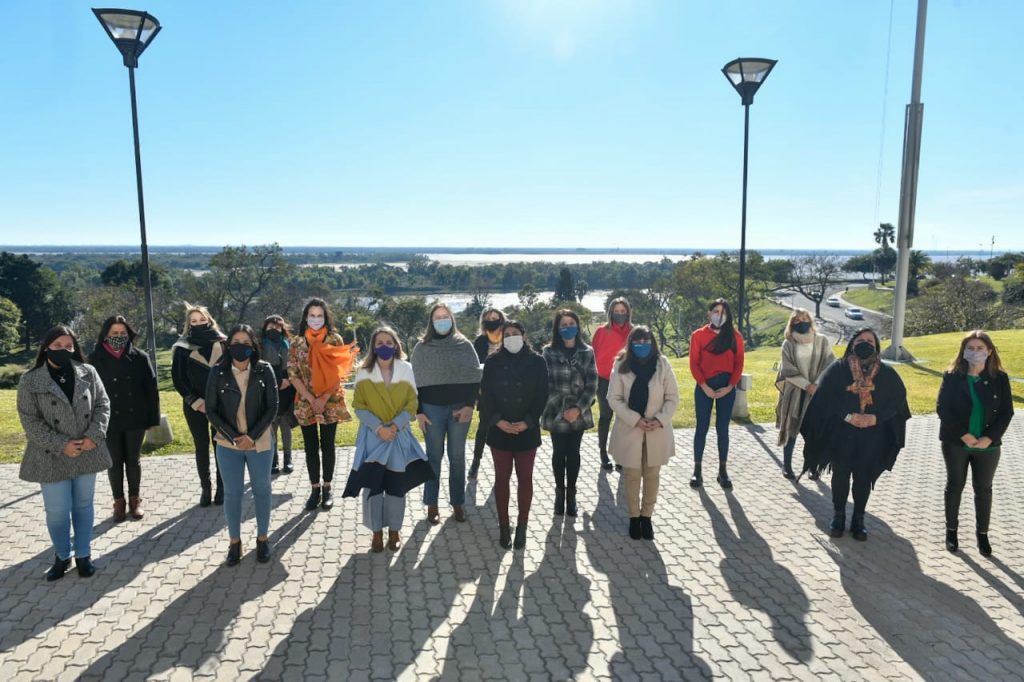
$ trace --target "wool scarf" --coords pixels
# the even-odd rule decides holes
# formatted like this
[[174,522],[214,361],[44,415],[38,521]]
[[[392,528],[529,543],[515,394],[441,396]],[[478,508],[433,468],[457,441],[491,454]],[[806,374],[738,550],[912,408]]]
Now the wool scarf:
[[631,387],[627,403],[629,408],[644,417],[649,399],[649,383],[657,369],[658,363],[658,357],[649,357],[642,361],[634,357],[629,364],[629,369],[636,376]]
[[355,342],[338,346],[325,343],[327,336],[327,330],[326,326],[317,331],[307,328],[304,335],[309,348],[309,361],[312,375],[313,393],[319,396],[335,388],[351,373],[358,351]]
[[428,341],[421,342],[415,346],[410,359],[414,369],[417,388],[439,385],[464,384],[480,383],[482,373],[479,358],[472,343],[460,335],[450,334],[444,337],[435,337]]

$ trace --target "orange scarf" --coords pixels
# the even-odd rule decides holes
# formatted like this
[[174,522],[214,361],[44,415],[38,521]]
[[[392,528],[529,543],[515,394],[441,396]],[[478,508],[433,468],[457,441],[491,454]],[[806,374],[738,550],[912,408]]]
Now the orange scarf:
[[358,350],[355,342],[340,346],[330,345],[324,342],[327,336],[327,328],[323,327],[318,331],[307,328],[304,335],[309,347],[309,359],[312,377],[312,388],[315,396],[319,396],[332,389],[339,386],[342,380],[350,374],[354,364]]

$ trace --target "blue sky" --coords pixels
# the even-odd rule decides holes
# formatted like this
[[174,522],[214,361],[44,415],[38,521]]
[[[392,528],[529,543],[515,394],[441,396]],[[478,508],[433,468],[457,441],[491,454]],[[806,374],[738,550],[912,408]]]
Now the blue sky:
[[[729,3],[638,0],[437,0],[414,2],[291,1],[284,3],[153,0],[129,7],[151,11],[165,27],[142,58],[137,78],[150,244],[372,245],[735,248],[739,240],[743,107],[719,69],[737,55],[780,60],[751,109],[748,245],[754,248],[867,248],[878,220],[896,223],[904,108],[909,99],[916,1],[895,0],[888,97],[883,99],[890,1],[785,0]],[[24,0],[4,3],[0,54],[0,244],[131,244],[138,238],[127,71],[85,2]],[[924,130],[915,247],[925,249],[988,249],[1024,249],[1019,208],[1024,202],[1024,143],[1018,47],[1024,4],[1016,0],[933,0],[929,11],[923,92]],[[875,204],[885,101],[882,193]]]

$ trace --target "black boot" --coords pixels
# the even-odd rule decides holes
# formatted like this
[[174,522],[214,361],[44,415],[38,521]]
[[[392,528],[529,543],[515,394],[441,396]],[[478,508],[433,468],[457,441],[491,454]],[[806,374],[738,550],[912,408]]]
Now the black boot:
[[516,526],[515,539],[513,545],[515,549],[524,549],[526,542],[526,537],[527,525],[525,522],[521,522]]
[[66,572],[71,566],[71,559],[61,559],[55,554],[53,565],[48,570],[45,575],[47,581],[50,582],[55,581],[63,577]]
[[499,545],[506,550],[512,548],[512,538],[510,525],[507,524],[499,526]]
[[259,563],[265,563],[269,562],[271,555],[269,540],[261,540],[257,539],[256,544],[256,558]]
[[566,488],[565,503],[565,512],[568,517],[577,517],[578,512],[576,500],[576,488]]
[[95,574],[95,567],[88,555],[83,557],[75,557],[75,563],[79,576],[87,578]]
[[272,476],[280,475],[279,460],[277,453],[275,452],[272,463],[272,467],[271,472]]
[[629,523],[629,535],[631,539],[638,540],[642,538],[642,526],[640,517],[631,517]]
[[702,487],[703,483],[702,474],[702,468],[699,462],[695,464],[693,473],[689,483],[691,488],[698,488]]
[[602,469],[606,471],[610,471],[614,470],[614,465],[610,460],[607,452],[603,452],[600,454],[602,465]]
[[982,556],[988,557],[992,555],[993,551],[988,539],[988,534],[979,532],[978,531],[977,536],[978,549]]
[[321,493],[321,501],[320,505],[322,510],[328,510],[332,509],[334,503],[333,502],[332,487],[324,486]]
[[292,452],[284,452],[283,474],[288,474],[292,473],[294,469],[292,463]]
[[319,506],[321,489],[319,486],[313,486],[310,495],[305,504],[305,510],[310,511],[315,510]]
[[211,486],[208,481],[202,484],[201,489],[201,493],[199,501],[199,506],[204,508],[211,506]]
[[224,492],[222,486],[218,485],[213,500],[213,504],[216,506],[220,506],[224,504]]
[[235,542],[229,544],[229,550],[225,562],[227,566],[235,566],[240,562],[241,556],[241,542],[233,543]]
[[727,473],[726,464],[722,462],[719,467],[719,472],[716,479],[723,489],[727,490],[731,490],[733,486]]
[[952,553],[958,552],[958,534],[957,529],[946,529],[945,545],[947,550]]
[[557,485],[555,495],[555,509],[554,511],[555,515],[560,516],[565,513],[565,488]]
[[829,535],[833,538],[840,538],[844,535],[846,518],[845,511],[836,511],[829,527]]
[[862,513],[860,514],[855,513],[851,519],[850,530],[851,534],[856,541],[867,541],[867,531],[864,525],[864,518]]
[[654,534],[651,517],[645,517],[641,516],[640,519],[642,537],[647,540],[653,540]]

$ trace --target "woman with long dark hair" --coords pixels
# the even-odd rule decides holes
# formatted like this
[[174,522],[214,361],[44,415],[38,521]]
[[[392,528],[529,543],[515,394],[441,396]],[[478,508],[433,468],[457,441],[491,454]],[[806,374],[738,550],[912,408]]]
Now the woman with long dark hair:
[[[501,350],[503,337],[503,326],[506,321],[506,315],[500,310],[491,306],[482,311],[479,322],[479,333],[473,344],[482,366],[488,358]],[[488,429],[484,426],[485,418],[481,411],[477,428],[474,445],[473,459],[467,475],[468,479],[476,479],[485,444]]]
[[269,315],[264,321],[261,330],[262,357],[273,367],[278,384],[278,414],[271,426],[274,437],[274,452],[271,473],[277,476],[282,470],[279,466],[278,449],[283,450],[283,473],[289,474],[293,472],[292,457],[292,430],[296,425],[293,409],[296,392],[288,377],[288,369],[289,352],[292,336],[290,326],[281,315]]
[[852,485],[854,505],[849,533],[858,541],[868,540],[864,520],[866,505],[874,485],[883,471],[891,470],[905,442],[906,423],[910,416],[905,387],[897,372],[880,359],[880,341],[872,329],[865,327],[855,332],[842,358],[832,363],[819,378],[817,390],[811,400],[800,430],[805,442],[803,471],[819,474],[829,466],[833,472],[831,482],[834,514],[829,530],[831,537],[841,538],[845,530],[847,499]]
[[271,425],[277,414],[278,391],[276,378],[270,364],[260,359],[259,346],[255,331],[249,325],[239,324],[231,329],[228,336],[227,354],[211,369],[206,394],[207,414],[216,431],[216,455],[224,476],[225,492],[224,510],[230,539],[226,565],[233,566],[240,562],[241,554],[241,540],[240,533],[245,469],[248,469],[257,525],[256,560],[265,564],[271,557],[268,537],[271,506],[271,463],[273,444]]
[[543,428],[550,432],[552,444],[552,465],[556,485],[554,515],[577,516],[576,484],[581,464],[580,447],[584,432],[594,426],[592,408],[597,392],[598,379],[594,351],[581,338],[580,318],[573,310],[563,308],[556,311],[552,323],[551,339],[543,351],[548,373],[548,399],[543,415]]
[[[106,442],[113,462],[108,474],[114,500],[114,522],[123,522],[129,513],[133,519],[141,519],[144,515],[140,493],[141,477],[141,451],[147,429],[160,424],[159,394],[156,375],[148,355],[135,346],[136,332],[122,315],[108,317],[101,327],[96,346],[87,360],[97,371],[103,383],[111,405],[111,413],[107,431]],[[125,477],[128,483],[128,497],[126,505],[124,485]]]
[[91,542],[93,531],[95,482],[97,473],[109,469],[112,463],[106,444],[106,432],[110,414],[110,404],[102,382],[95,368],[85,364],[77,338],[70,328],[60,325],[49,330],[41,342],[33,369],[25,373],[20,379],[17,392],[17,410],[27,441],[19,472],[20,479],[40,484],[46,516],[46,523],[55,554],[53,565],[46,574],[47,581],[59,580],[70,567],[73,554],[79,576],[90,577],[96,572],[91,557]]
[[424,486],[424,503],[427,507],[427,518],[433,525],[440,522],[438,503],[442,459],[447,447],[449,467],[449,498],[456,521],[465,521],[465,445],[474,408],[478,397],[481,372],[480,362],[474,347],[457,329],[454,316],[447,304],[439,303],[432,306],[426,329],[420,341],[413,349],[411,357],[419,399],[417,418],[425,437],[427,455],[436,477]]
[[[211,367],[218,363],[223,354],[225,337],[209,310],[203,306],[186,303],[183,333],[172,347],[172,377],[174,387],[182,397],[184,415],[194,443],[197,469],[201,487],[199,507],[208,507],[211,503],[210,449],[213,432],[206,415],[205,396],[206,387]],[[216,474],[216,491],[212,499],[215,505],[223,504],[223,491],[221,474],[215,460]]]
[[336,456],[335,439],[338,422],[350,421],[351,417],[346,405],[344,384],[352,371],[358,351],[355,342],[347,344],[335,330],[330,309],[324,299],[312,298],[304,307],[298,333],[289,349],[288,379],[296,391],[294,415],[301,429],[311,490],[305,506],[307,510],[316,509],[318,505],[326,511],[333,507],[332,483]]
[[716,480],[725,489],[732,489],[732,483],[727,472],[729,441],[729,426],[736,397],[735,390],[742,377],[744,361],[744,344],[742,336],[735,329],[730,307],[724,299],[718,298],[708,306],[708,324],[694,331],[690,339],[689,366],[696,383],[694,392],[696,423],[694,438],[694,470],[689,486],[696,488],[703,485],[702,460],[712,415],[714,409],[719,459],[719,470]]
[[[525,548],[527,524],[533,495],[533,470],[536,452],[541,443],[540,419],[546,405],[548,392],[546,363],[529,345],[525,328],[520,322],[509,320],[504,323],[502,349],[489,357],[484,367],[481,385],[481,414],[487,417],[482,427],[491,450],[495,471],[495,496],[499,525],[499,543],[505,550],[513,546],[517,549]],[[511,475],[516,471],[518,516],[514,542],[512,538],[509,510]]]
[[977,330],[967,334],[962,340],[958,352],[943,377],[937,400],[937,412],[940,419],[939,437],[947,471],[947,481],[945,490],[946,546],[951,553],[958,550],[958,521],[961,495],[966,483],[968,467],[971,471],[976,515],[976,535],[980,553],[985,556],[993,554],[988,532],[992,501],[992,487],[1001,452],[1001,440],[1014,414],[1013,399],[1008,375],[1003,368],[997,349],[990,336],[983,331]]
[[626,346],[628,338],[632,330],[632,310],[628,300],[623,297],[616,297],[609,302],[607,310],[607,322],[596,330],[592,341],[598,373],[598,388],[597,395],[599,407],[598,436],[602,468],[607,471],[617,468],[621,470],[621,465],[613,465],[608,456],[608,436],[614,412],[607,399],[610,379],[614,363],[619,354]]

